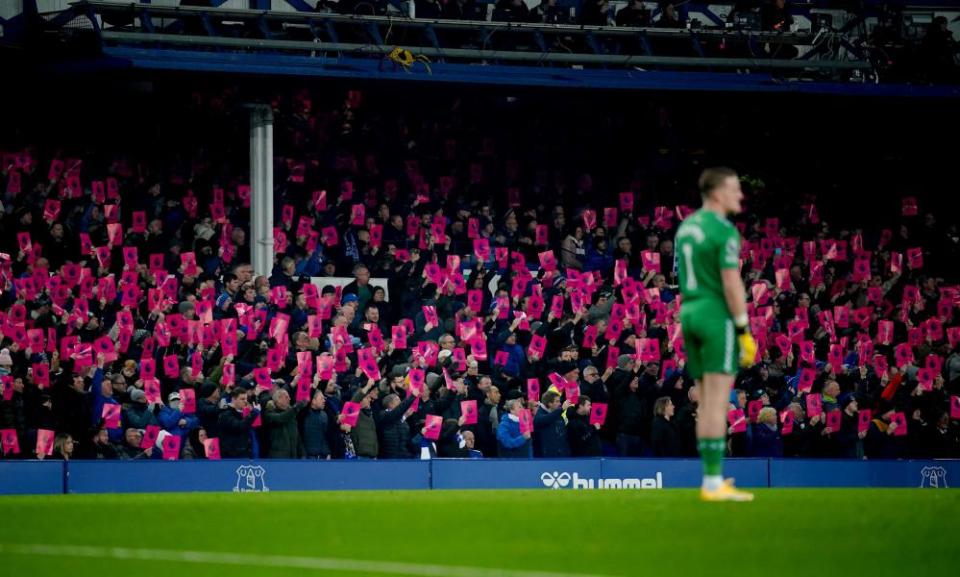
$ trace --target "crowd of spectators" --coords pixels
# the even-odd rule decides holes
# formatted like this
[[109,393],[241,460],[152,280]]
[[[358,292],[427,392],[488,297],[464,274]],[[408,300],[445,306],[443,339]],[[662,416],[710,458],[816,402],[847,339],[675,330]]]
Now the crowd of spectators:
[[[224,176],[200,150],[159,171],[124,151],[72,151],[49,145],[8,147],[1,155],[0,288],[0,426],[4,459],[348,458],[638,456],[696,456],[697,389],[685,373],[672,237],[679,222],[697,208],[688,195],[650,195],[640,180],[620,189],[595,188],[586,166],[572,179],[538,169],[536,155],[499,155],[508,144],[491,137],[460,140],[457,126],[473,111],[459,101],[412,126],[387,106],[369,104],[361,91],[349,91],[337,106],[315,106],[308,91],[275,100],[276,128],[274,267],[258,275],[250,263],[250,190],[242,171]],[[793,203],[738,219],[752,330],[759,344],[759,365],[740,374],[730,398],[730,456],[856,458],[957,457],[960,381],[956,223],[943,223],[915,196],[904,196],[892,227],[859,227],[824,217],[829,199]],[[221,115],[226,95],[196,94],[193,103],[203,116]],[[748,200],[768,194],[762,182],[747,181]]]

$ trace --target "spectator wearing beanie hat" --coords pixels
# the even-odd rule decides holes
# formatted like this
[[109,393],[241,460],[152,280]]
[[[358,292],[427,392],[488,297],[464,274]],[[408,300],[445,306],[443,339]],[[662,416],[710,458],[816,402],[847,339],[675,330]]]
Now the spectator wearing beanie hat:
[[0,349],[0,375],[6,375],[11,373],[13,362],[12,357],[10,352],[8,348]]
[[123,422],[125,427],[140,429],[144,429],[149,425],[157,425],[158,422],[154,414],[154,407],[147,404],[146,394],[141,389],[132,389],[130,393],[130,398],[131,402],[128,407],[123,410]]
[[868,432],[858,433],[858,415],[859,409],[857,399],[853,393],[843,393],[838,399],[838,407],[842,412],[842,419],[841,430],[834,435],[837,446],[837,456],[844,458],[863,459],[863,440]]
[[197,402],[197,416],[200,422],[201,427],[205,430],[208,437],[218,437],[218,429],[217,422],[219,418],[220,410],[220,390],[214,383],[207,381],[201,386]]

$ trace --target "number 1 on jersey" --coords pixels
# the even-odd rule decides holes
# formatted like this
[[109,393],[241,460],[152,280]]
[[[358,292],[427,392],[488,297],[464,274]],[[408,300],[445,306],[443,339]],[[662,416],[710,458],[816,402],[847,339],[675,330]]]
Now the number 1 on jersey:
[[686,271],[686,288],[690,291],[695,291],[697,288],[697,280],[694,272],[693,257],[693,245],[685,242],[682,246],[682,251],[684,256]]

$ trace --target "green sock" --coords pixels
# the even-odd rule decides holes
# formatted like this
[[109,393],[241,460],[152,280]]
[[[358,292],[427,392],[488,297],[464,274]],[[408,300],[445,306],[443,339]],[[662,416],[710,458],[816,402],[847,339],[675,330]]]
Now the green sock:
[[726,451],[726,440],[723,438],[705,438],[698,441],[698,446],[703,465],[703,474],[706,476],[718,476],[722,475],[722,461]]

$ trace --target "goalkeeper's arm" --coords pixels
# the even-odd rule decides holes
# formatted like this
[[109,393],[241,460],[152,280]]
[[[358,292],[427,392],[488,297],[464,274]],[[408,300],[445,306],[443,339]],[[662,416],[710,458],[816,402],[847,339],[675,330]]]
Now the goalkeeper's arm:
[[749,323],[746,311],[746,297],[745,288],[738,269],[734,268],[726,268],[721,270],[722,279],[726,304],[735,324],[737,336],[740,346],[740,364],[744,367],[748,367],[754,364],[756,352],[756,344],[749,330]]

